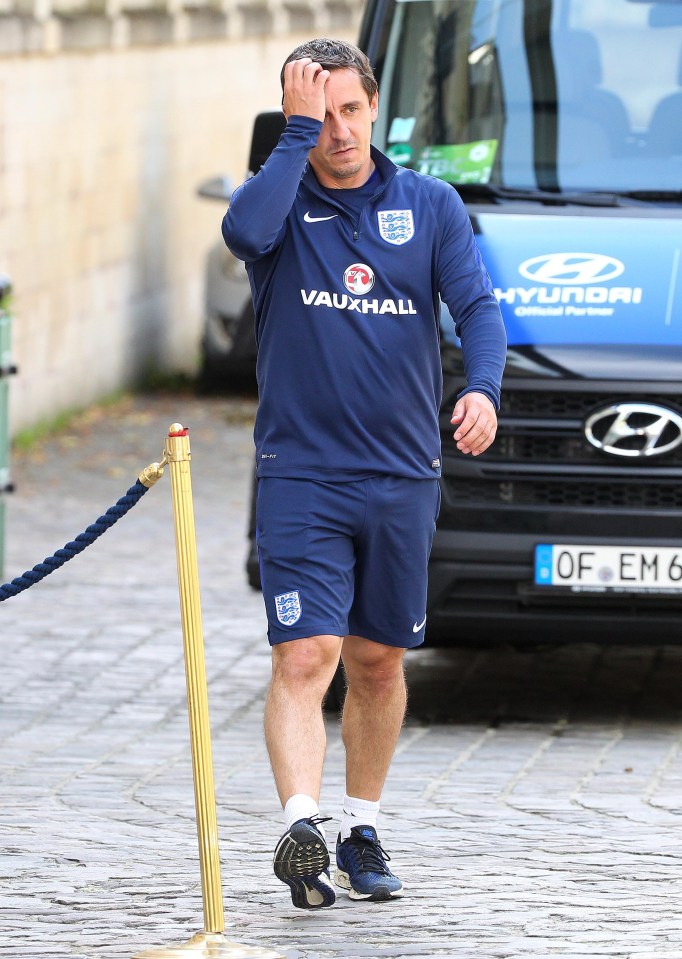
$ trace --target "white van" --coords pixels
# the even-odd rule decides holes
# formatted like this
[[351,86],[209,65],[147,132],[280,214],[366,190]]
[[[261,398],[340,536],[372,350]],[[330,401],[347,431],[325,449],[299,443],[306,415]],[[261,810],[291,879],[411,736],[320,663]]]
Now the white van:
[[681,0],[369,0],[359,41],[377,70],[381,105],[373,141],[395,161],[449,181],[465,201],[508,328],[509,351],[498,437],[486,455],[472,460],[459,454],[451,440],[449,414],[462,381],[461,358],[448,316],[443,319],[443,505],[431,560],[427,641],[578,637],[590,632],[602,639],[682,637],[682,6]]

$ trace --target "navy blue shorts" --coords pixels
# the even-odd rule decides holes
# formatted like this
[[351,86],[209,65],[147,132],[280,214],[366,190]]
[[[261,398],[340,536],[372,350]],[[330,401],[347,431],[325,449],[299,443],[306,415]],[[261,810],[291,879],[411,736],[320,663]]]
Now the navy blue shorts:
[[417,480],[387,476],[377,476],[355,481],[333,483],[307,479],[261,478],[258,482],[256,524],[262,586],[269,626],[268,635],[271,645],[316,635],[354,635],[404,649],[422,644],[426,617],[427,567],[440,500],[438,479]]

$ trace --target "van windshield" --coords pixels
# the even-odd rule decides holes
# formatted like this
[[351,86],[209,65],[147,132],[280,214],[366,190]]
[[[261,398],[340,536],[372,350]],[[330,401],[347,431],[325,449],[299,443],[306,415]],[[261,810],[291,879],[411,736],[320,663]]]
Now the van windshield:
[[682,0],[649,3],[644,0],[394,0],[377,62],[381,97],[379,118],[375,125],[374,142],[396,162],[436,176],[454,184],[527,191],[630,193],[655,199],[682,190]]

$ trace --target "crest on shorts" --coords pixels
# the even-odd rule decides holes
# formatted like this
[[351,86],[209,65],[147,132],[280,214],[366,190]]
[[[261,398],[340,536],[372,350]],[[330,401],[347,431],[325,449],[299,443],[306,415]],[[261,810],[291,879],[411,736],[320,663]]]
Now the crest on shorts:
[[277,616],[279,622],[285,626],[292,626],[300,619],[301,613],[301,604],[298,590],[277,595],[274,597]]
[[382,210],[377,212],[380,235],[385,241],[394,245],[401,245],[411,240],[414,235],[414,222],[412,210]]

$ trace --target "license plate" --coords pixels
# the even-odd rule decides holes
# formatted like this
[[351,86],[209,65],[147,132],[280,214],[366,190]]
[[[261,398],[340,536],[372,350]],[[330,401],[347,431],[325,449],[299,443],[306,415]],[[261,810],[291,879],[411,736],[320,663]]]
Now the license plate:
[[536,586],[567,587],[573,590],[636,592],[682,592],[682,547],[625,547],[564,544],[542,544],[535,547],[535,582]]

